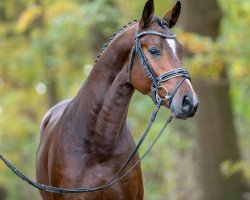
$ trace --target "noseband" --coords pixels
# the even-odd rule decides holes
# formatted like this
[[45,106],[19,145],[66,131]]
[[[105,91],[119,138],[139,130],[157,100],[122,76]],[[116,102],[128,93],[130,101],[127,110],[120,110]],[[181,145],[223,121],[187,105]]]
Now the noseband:
[[[160,100],[167,100],[169,101],[169,106],[170,108],[173,99],[177,91],[186,78],[187,79],[191,80],[189,74],[189,72],[182,67],[169,71],[166,72],[156,77],[153,71],[148,62],[148,61],[143,52],[142,47],[140,40],[140,38],[141,38],[147,35],[154,35],[167,39],[175,39],[175,36],[167,35],[154,31],[146,31],[139,33],[138,29],[137,28],[135,39],[135,44],[132,49],[130,57],[130,61],[128,69],[129,71],[130,77],[133,64],[133,60],[136,52],[138,56],[147,73],[148,76],[152,82],[151,89],[151,97],[154,103],[157,105]],[[165,87],[161,86],[160,85],[161,82],[165,82],[176,77],[182,77],[182,78],[177,84],[171,95],[170,96],[168,91]],[[167,94],[164,99],[160,98],[158,94],[158,88],[162,88],[166,90]]]

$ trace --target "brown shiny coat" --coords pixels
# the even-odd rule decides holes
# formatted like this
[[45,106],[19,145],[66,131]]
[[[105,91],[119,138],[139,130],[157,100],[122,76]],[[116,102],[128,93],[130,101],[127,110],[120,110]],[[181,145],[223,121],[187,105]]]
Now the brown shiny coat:
[[[130,101],[135,89],[145,94],[149,94],[151,83],[136,55],[131,74],[131,84],[129,77],[128,66],[131,49],[134,45],[135,31],[138,25],[140,30],[149,29],[169,33],[170,31],[167,27],[163,28],[153,21],[154,8],[153,4],[153,0],[149,0],[146,4],[144,9],[143,16],[139,24],[132,25],[116,36],[98,60],[88,78],[83,85],[75,98],[61,102],[49,110],[42,121],[41,128],[40,144],[37,153],[36,166],[37,182],[45,184],[65,188],[91,188],[99,186],[110,180],[120,168],[136,145],[132,138],[130,129],[127,122],[127,114]],[[46,200],[143,200],[143,187],[142,176],[140,166],[137,166],[132,172],[121,181],[107,189],[93,193],[73,194],[64,195],[41,192],[42,198]],[[165,42],[161,38],[153,36],[145,36],[142,41],[144,51],[151,45],[157,45],[163,49],[164,55],[157,62],[154,58],[149,61],[156,75],[179,66],[180,62],[179,55],[175,58],[171,58],[169,47],[161,44]],[[191,92],[190,84],[184,83],[174,98],[174,103],[178,106],[179,100],[186,92]],[[173,10],[166,15],[170,24],[175,24],[178,16]],[[163,84],[171,90],[173,90],[179,79],[175,79]],[[138,153],[129,166],[131,166],[139,158]],[[157,68],[156,65],[162,66]],[[144,54],[148,57],[148,53]]]

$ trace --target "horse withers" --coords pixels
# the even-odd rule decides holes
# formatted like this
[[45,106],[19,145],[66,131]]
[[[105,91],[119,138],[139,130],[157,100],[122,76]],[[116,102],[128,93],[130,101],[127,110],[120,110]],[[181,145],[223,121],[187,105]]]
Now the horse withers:
[[[194,116],[198,106],[198,99],[190,82],[188,73],[182,66],[182,47],[170,30],[176,23],[181,10],[181,5],[179,1],[162,19],[154,16],[154,5],[153,0],[148,0],[145,5],[141,20],[130,24],[116,34],[106,48],[98,58],[89,76],[74,99],[64,101],[56,105],[47,112],[42,122],[41,127],[40,143],[37,154],[36,165],[37,182],[62,188],[95,188],[108,182],[120,169],[135,146],[127,121],[127,114],[131,98],[135,90],[150,96],[156,104],[160,103],[170,109],[174,117],[184,119]],[[139,164],[123,179],[111,187],[95,192],[76,194],[57,194],[41,191],[42,199],[48,200],[143,200],[143,184],[141,170]],[[139,158],[138,152],[128,166],[132,166]]]

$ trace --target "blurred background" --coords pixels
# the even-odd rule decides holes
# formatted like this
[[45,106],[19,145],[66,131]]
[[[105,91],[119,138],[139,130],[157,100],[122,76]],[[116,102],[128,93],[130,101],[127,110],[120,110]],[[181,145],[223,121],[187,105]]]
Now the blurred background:
[[[142,164],[146,200],[250,200],[250,133],[250,66],[249,62],[250,52],[250,1],[242,0],[182,0],[183,10],[178,25],[172,30],[185,48],[184,64],[191,73],[192,81],[200,99],[200,105],[199,110],[195,118],[184,121],[176,120],[167,129],[157,145]],[[35,180],[35,156],[39,141],[39,125],[42,117],[49,107],[66,98],[74,97],[91,70],[96,56],[104,44],[113,33],[134,19],[140,19],[145,1],[120,0],[0,0],[0,154],[4,155],[29,177]],[[39,192],[18,179],[0,162],[0,200],[40,200]],[[129,117],[132,124],[134,138],[137,141],[147,124],[154,106],[150,99],[136,92],[131,103]],[[143,151],[168,117],[170,111],[162,109],[150,136],[141,151]],[[161,17],[177,2],[173,0],[155,0],[156,14]]]

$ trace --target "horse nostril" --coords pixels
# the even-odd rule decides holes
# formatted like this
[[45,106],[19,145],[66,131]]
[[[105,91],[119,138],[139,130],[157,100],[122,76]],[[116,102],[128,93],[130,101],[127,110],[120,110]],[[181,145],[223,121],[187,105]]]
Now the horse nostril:
[[182,105],[182,109],[183,113],[189,113],[191,108],[191,103],[190,99],[186,94],[183,99]]

